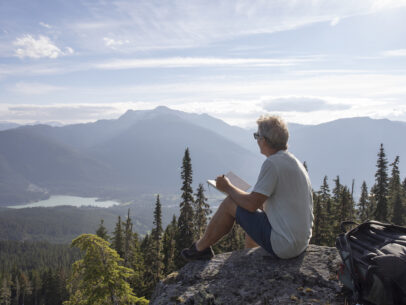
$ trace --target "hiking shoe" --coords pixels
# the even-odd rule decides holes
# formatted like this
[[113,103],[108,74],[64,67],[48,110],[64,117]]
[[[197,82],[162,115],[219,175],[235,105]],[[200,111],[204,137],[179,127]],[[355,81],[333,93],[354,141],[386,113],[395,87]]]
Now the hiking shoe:
[[210,260],[214,255],[214,253],[211,247],[206,248],[205,250],[199,251],[196,248],[196,244],[194,243],[190,248],[182,249],[181,254],[182,258],[187,261],[200,260]]

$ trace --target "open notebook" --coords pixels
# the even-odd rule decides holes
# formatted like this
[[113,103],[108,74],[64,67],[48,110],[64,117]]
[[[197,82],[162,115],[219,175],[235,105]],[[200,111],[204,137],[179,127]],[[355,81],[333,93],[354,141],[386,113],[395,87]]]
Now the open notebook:
[[[232,172],[230,170],[225,176],[229,179],[232,184],[243,191],[246,191],[252,186],[249,184],[241,178]],[[214,180],[207,180],[207,183],[211,186],[215,187],[217,190],[216,185],[216,181]]]

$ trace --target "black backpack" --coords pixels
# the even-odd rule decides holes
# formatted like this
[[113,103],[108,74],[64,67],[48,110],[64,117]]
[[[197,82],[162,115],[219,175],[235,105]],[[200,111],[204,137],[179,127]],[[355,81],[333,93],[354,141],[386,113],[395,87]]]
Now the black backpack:
[[[352,222],[344,222],[340,225],[343,232],[336,238],[336,246],[342,259],[343,263],[338,273],[339,280],[348,288],[352,290],[354,301],[361,304],[398,305],[406,305],[406,228],[390,224],[383,223],[376,221],[367,221],[359,225]],[[346,233],[346,225],[358,225]]]

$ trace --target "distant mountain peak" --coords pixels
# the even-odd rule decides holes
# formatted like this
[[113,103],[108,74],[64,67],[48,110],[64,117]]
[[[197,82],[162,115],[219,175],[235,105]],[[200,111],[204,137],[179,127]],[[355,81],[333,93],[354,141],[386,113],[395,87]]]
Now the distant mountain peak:
[[166,106],[160,105],[161,106],[157,106],[154,110],[153,108],[153,111],[174,111],[174,110]]

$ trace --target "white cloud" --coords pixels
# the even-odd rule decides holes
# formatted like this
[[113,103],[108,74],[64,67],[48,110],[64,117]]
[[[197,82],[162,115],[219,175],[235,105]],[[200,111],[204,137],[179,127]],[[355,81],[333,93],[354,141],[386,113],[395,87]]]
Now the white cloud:
[[5,105],[0,108],[0,120],[14,121],[24,123],[42,122],[53,121],[58,121],[62,123],[75,123],[87,121],[94,121],[100,119],[117,118],[122,113],[121,109],[117,109],[117,108],[108,104],[76,104],[40,105],[25,104],[21,105]]
[[337,25],[340,21],[340,17],[335,17],[335,18],[331,20],[330,25],[333,26]]
[[52,42],[49,37],[41,35],[36,39],[30,35],[25,35],[16,39],[13,44],[18,47],[15,51],[15,55],[20,58],[25,58],[25,57],[37,59],[42,58],[56,58],[65,55],[69,55],[73,53],[73,49],[69,47],[65,49],[65,52],[63,51]]
[[295,112],[311,112],[324,110],[337,111],[343,110],[351,108],[351,105],[329,103],[323,99],[315,97],[302,97],[291,96],[287,97],[283,97],[270,99],[263,102],[263,106],[265,110],[270,111]]
[[64,87],[56,86],[40,83],[35,83],[19,82],[9,89],[17,94],[30,95],[39,95],[51,93],[58,91],[64,90],[65,88]]
[[52,26],[48,24],[43,22],[39,22],[39,24],[43,27],[47,28],[48,29],[52,28]]
[[406,56],[406,49],[398,49],[394,50],[388,50],[383,52],[382,55],[386,57],[402,57]]
[[146,0],[132,1],[122,1],[95,3],[89,6],[93,18],[85,21],[79,20],[72,25],[72,29],[79,35],[85,33],[89,48],[97,46],[97,43],[92,42],[92,37],[99,39],[106,36],[106,32],[115,37],[121,37],[120,41],[130,40],[137,42],[127,47],[137,49],[182,47],[191,46],[195,47],[249,34],[264,33],[271,33],[295,29],[299,27],[319,22],[330,22],[331,26],[337,25],[344,18],[374,13],[387,9],[406,6],[406,1],[402,0],[365,0],[361,1],[345,0],[316,0],[255,1],[243,0],[222,2],[199,0],[193,1],[183,0],[160,3]]
[[176,57],[172,58],[161,58],[139,59],[114,60],[104,63],[96,64],[94,68],[110,70],[142,68],[164,68],[187,67],[216,66],[251,66],[255,67],[274,66],[290,66],[315,60],[315,58],[308,57],[300,58],[285,58],[278,59],[256,58],[226,58],[204,57]]
[[371,11],[374,12],[379,11],[385,9],[391,9],[395,8],[404,7],[406,6],[406,0],[374,0],[370,1],[371,3]]
[[104,37],[103,40],[104,41],[106,46],[114,49],[115,47],[130,43],[130,41],[128,40],[116,40],[112,38]]

